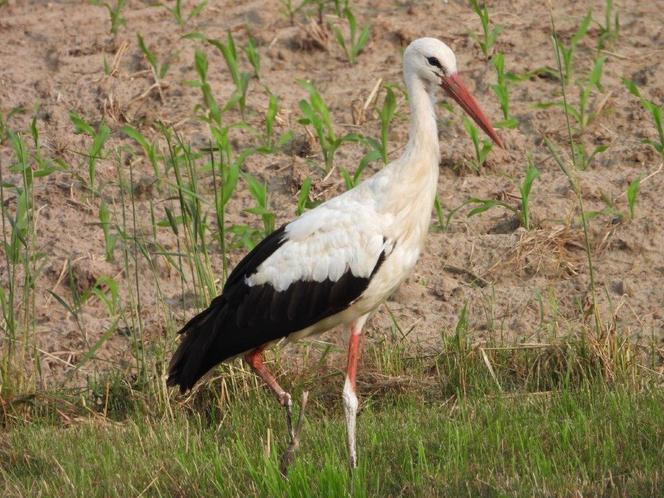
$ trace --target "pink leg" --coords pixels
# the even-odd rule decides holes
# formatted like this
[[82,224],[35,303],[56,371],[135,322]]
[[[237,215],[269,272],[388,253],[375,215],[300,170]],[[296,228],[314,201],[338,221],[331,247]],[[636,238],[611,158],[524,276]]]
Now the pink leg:
[[343,392],[343,399],[345,415],[347,427],[347,442],[351,469],[358,467],[357,466],[356,437],[355,438],[356,418],[359,403],[356,392],[357,364],[359,356],[360,339],[363,327],[369,315],[365,315],[351,323],[350,328],[348,352],[348,360],[346,376]]
[[268,371],[263,362],[262,353],[264,347],[259,347],[245,354],[244,359],[250,366],[255,373],[265,382],[277,399],[281,406],[286,409],[287,424],[289,435],[293,441],[294,433],[292,423],[292,400],[290,394],[283,389],[278,383],[274,376]]

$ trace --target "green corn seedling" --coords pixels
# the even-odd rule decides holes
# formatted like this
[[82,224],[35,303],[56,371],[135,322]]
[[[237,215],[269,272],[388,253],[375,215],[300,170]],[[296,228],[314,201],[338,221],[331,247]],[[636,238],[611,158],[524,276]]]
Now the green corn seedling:
[[132,139],[141,147],[153,170],[155,177],[159,180],[161,177],[161,173],[159,170],[159,163],[163,158],[160,157],[154,144],[149,142],[139,131],[129,125],[124,125],[121,130],[123,134]]
[[246,100],[249,82],[251,78],[251,74],[241,71],[239,67],[237,52],[235,43],[231,32],[228,30],[226,43],[216,40],[209,39],[208,42],[215,46],[221,53],[226,63],[236,88],[234,93],[225,106],[225,110],[238,106],[241,114],[244,120],[246,105]]
[[93,139],[92,143],[88,152],[88,177],[89,181],[88,186],[92,192],[96,192],[96,171],[97,161],[101,156],[103,148],[110,135],[110,130],[106,124],[102,122],[96,131],[91,125],[86,122],[76,113],[70,111],[69,115],[70,119],[74,125],[76,134],[85,134],[89,136]]
[[379,115],[381,124],[381,136],[380,151],[384,164],[388,164],[388,149],[387,147],[390,127],[395,115],[396,109],[396,99],[394,93],[389,86],[385,88],[386,92],[382,107],[379,111]]
[[396,99],[393,91],[390,87],[386,87],[386,92],[382,107],[378,112],[381,125],[381,130],[380,141],[371,137],[364,137],[362,140],[370,146],[370,150],[363,156],[357,169],[352,176],[347,170],[342,168],[341,173],[347,189],[350,189],[357,185],[365,168],[372,162],[382,158],[384,164],[388,164],[388,146],[389,130],[395,114],[396,108]]
[[265,141],[267,147],[272,147],[273,141],[274,122],[278,111],[278,100],[276,96],[271,94],[268,100],[268,107],[266,112],[265,123]]
[[464,127],[470,138],[474,146],[475,156],[471,163],[472,168],[476,171],[480,170],[484,164],[492,148],[492,142],[487,139],[481,139],[477,129],[469,119],[464,116]]
[[531,227],[530,208],[529,199],[533,183],[539,176],[539,172],[532,162],[532,159],[529,159],[529,164],[524,178],[519,188],[521,198],[521,202],[519,216],[521,224],[528,231]]
[[115,4],[111,4],[107,2],[101,2],[98,0],[90,0],[93,5],[105,7],[108,11],[110,17],[111,25],[111,32],[115,37],[118,33],[120,27],[126,25],[126,20],[122,16],[122,10],[125,6],[126,0],[117,0]]
[[373,149],[363,156],[358,167],[352,176],[345,168],[339,168],[346,187],[349,190],[355,187],[360,182],[361,176],[368,164],[381,158],[380,151]]
[[369,39],[370,33],[368,24],[365,24],[362,29],[358,34],[356,19],[351,9],[346,7],[343,12],[343,16],[347,22],[349,30],[349,40],[345,39],[341,30],[337,27],[333,25],[333,32],[337,42],[344,52],[349,62],[354,65],[357,60],[357,56],[361,53]]
[[199,118],[209,123],[221,126],[222,111],[215,98],[208,80],[208,62],[207,55],[203,51],[196,49],[194,59],[196,71],[200,80],[187,82],[188,85],[200,88],[203,99],[203,104],[196,106],[195,110],[202,110],[205,114]]
[[613,44],[618,39],[620,31],[620,21],[618,12],[613,13],[613,0],[605,0],[604,16],[605,20],[603,25],[599,25],[598,49],[601,50]]
[[512,129],[518,127],[518,120],[510,115],[509,104],[509,97],[508,80],[504,66],[504,55],[500,52],[495,54],[492,60],[494,66],[496,70],[497,78],[497,82],[492,88],[498,99],[503,115],[503,119],[495,125],[495,127]]
[[597,58],[594,62],[592,70],[588,76],[577,81],[576,85],[579,93],[579,101],[576,107],[572,105],[565,98],[561,101],[540,103],[535,106],[539,108],[548,108],[554,106],[560,107],[564,111],[567,116],[572,118],[576,124],[575,132],[580,134],[584,132],[589,124],[596,118],[596,113],[592,112],[591,107],[591,97],[596,89],[598,91],[603,91],[603,87],[601,83],[603,68],[606,58],[602,56]]
[[497,39],[498,35],[502,32],[503,28],[497,25],[491,28],[490,23],[488,8],[485,3],[482,7],[477,0],[470,0],[471,9],[479,16],[482,27],[482,32],[480,35],[472,34],[471,35],[476,41],[480,47],[481,50],[487,60],[490,58],[493,52],[493,47]]
[[298,194],[296,211],[297,217],[304,213],[310,200],[309,195],[311,187],[311,178],[307,177],[303,182]]
[[291,0],[279,0],[282,5],[282,12],[288,19],[291,26],[294,25],[294,19],[296,14],[311,1],[309,0],[303,0],[297,5]]
[[296,213],[298,216],[304,213],[307,209],[311,209],[315,207],[320,204],[320,201],[316,201],[311,199],[310,194],[312,182],[310,177],[307,177],[303,182],[298,194],[297,203]]
[[277,148],[281,147],[292,139],[294,135],[292,131],[288,130],[279,136],[275,142],[274,133],[274,124],[279,109],[277,96],[270,94],[268,101],[268,106],[265,117],[265,126],[263,146],[258,148],[257,151],[263,153],[273,153]]
[[555,46],[562,63],[562,69],[564,84],[569,84],[573,70],[573,59],[576,48],[578,44],[588,31],[592,20],[592,13],[589,11],[587,15],[582,20],[580,25],[567,46],[563,45],[560,41],[557,36],[554,39]]
[[254,38],[249,34],[248,38],[247,43],[244,48],[247,59],[251,65],[254,71],[254,77],[260,80],[260,55],[257,49]]
[[449,210],[445,216],[443,205],[439,195],[437,193],[434,203],[434,208],[436,215],[438,226],[436,227],[432,227],[432,229],[435,228],[435,231],[447,232],[451,223],[452,219],[460,209],[467,205],[469,203],[467,201],[456,207]]
[[269,208],[269,203],[267,186],[259,181],[248,173],[241,173],[242,178],[247,185],[252,196],[256,202],[256,206],[252,208],[246,209],[246,211],[261,217],[263,224],[263,229],[262,236],[265,237],[274,231],[275,215]]
[[589,155],[585,145],[582,141],[578,142],[573,144],[576,160],[576,165],[577,169],[583,171],[587,169],[591,166],[593,161],[595,157],[604,152],[608,149],[609,145],[600,145],[593,148]]
[[664,158],[664,128],[662,116],[664,115],[664,105],[658,106],[654,102],[643,97],[639,89],[633,81],[627,79],[623,79],[623,83],[631,94],[638,98],[639,98],[641,106],[650,113],[654,121],[656,130],[658,135],[658,142],[651,139],[644,139],[642,142],[650,146],[659,153],[663,160]]
[[512,212],[516,215],[521,225],[528,230],[532,228],[529,199],[534,181],[539,177],[539,172],[529,158],[529,164],[522,182],[519,187],[520,197],[520,202],[519,206],[514,206],[506,202],[495,199],[486,199],[472,198],[467,201],[468,204],[478,205],[468,213],[468,218],[487,211],[495,207],[500,207]]
[[343,13],[346,8],[348,8],[348,6],[349,0],[334,0],[334,5],[335,13],[337,17],[343,17]]
[[330,113],[328,108],[318,90],[309,81],[299,81],[300,85],[307,90],[309,96],[309,100],[299,100],[299,106],[303,116],[298,121],[300,124],[309,125],[313,128],[320,145],[326,168],[326,171],[330,171],[333,166],[335,153],[342,143],[346,141],[360,141],[360,136],[350,133],[340,137],[335,134]]
[[627,199],[630,218],[633,220],[635,216],[635,210],[637,198],[638,191],[640,187],[641,179],[642,178],[638,177],[629,184],[625,192],[626,197]]
[[46,176],[55,171],[55,168],[50,160],[46,159],[42,154],[42,149],[37,126],[37,119],[35,115],[31,121],[30,130],[33,141],[33,148],[32,157],[35,163],[36,167],[33,173],[34,178]]
[[594,89],[600,91],[604,91],[601,82],[601,78],[604,64],[607,57],[600,57],[595,60],[591,73],[587,78],[577,83],[579,91],[579,103],[576,109],[566,103],[562,103],[561,107],[573,117],[577,123],[579,132],[583,132],[591,121],[595,118],[595,114],[590,111],[590,97]]
[[200,15],[207,5],[208,0],[203,0],[193,7],[189,14],[185,15],[182,9],[182,0],[176,0],[175,5],[171,8],[164,4],[160,5],[170,13],[176,21],[180,28],[184,28],[190,21]]
[[168,57],[166,61],[160,64],[154,52],[153,52],[147,47],[141,34],[137,34],[138,45],[146,60],[148,61],[155,84],[159,92],[160,98],[163,103],[164,100],[162,86],[162,81],[170,69],[171,57]]
[[117,236],[111,232],[111,226],[109,209],[105,201],[102,200],[99,207],[99,218],[103,233],[104,240],[106,261],[112,262],[114,258],[114,250],[117,240]]

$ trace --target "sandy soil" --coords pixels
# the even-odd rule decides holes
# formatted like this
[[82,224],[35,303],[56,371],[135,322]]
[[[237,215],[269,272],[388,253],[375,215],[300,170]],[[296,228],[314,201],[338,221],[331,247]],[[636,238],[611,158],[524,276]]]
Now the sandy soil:
[[[180,36],[194,30],[222,39],[229,28],[242,46],[250,29],[258,43],[262,62],[262,83],[281,99],[278,133],[292,128],[300,145],[274,155],[249,157],[245,169],[268,183],[277,225],[294,217],[296,194],[304,178],[311,175],[315,195],[324,200],[345,189],[338,173],[325,177],[317,144],[308,143],[296,103],[307,95],[295,81],[309,77],[330,105],[337,129],[378,136],[380,127],[373,103],[363,116],[357,116],[378,80],[401,85],[400,50],[414,38],[431,35],[447,42],[456,52],[462,74],[493,122],[502,118],[492,88],[496,74],[468,33],[481,30],[477,16],[461,1],[410,2],[379,0],[352,2],[358,20],[371,22],[371,40],[355,67],[348,64],[330,34],[327,50],[313,45],[304,9],[291,26],[278,1],[229,2],[212,0],[202,14],[182,30],[166,10],[129,0],[124,12],[127,23],[113,38],[107,10],[84,2],[11,0],[0,8],[0,112],[23,106],[27,113],[11,118],[11,129],[25,130],[34,114],[45,150],[70,168],[38,181],[36,191],[38,248],[47,254],[37,283],[36,332],[45,377],[59,379],[111,324],[103,304],[93,300],[81,310],[82,334],[67,311],[47,291],[69,297],[63,270],[68,259],[73,262],[77,284],[83,290],[103,274],[114,277],[125,291],[132,281],[124,274],[120,254],[112,264],[104,261],[104,244],[97,216],[99,199],[88,196],[77,178],[88,176],[80,153],[88,148],[89,139],[75,134],[67,113],[73,110],[94,124],[104,120],[112,130],[107,156],[98,163],[98,178],[117,216],[119,201],[113,147],[131,143],[118,132],[126,122],[157,139],[156,121],[174,125],[185,141],[205,146],[208,130],[192,117],[201,93],[184,82],[197,79],[193,64],[194,48],[204,49],[210,60],[209,78],[218,101],[226,101],[234,89],[222,58],[214,48]],[[439,109],[442,162],[438,189],[446,212],[472,197],[514,200],[530,154],[541,173],[531,197],[535,230],[516,229],[511,214],[497,209],[468,219],[465,207],[452,218],[448,232],[433,229],[415,273],[387,304],[411,342],[425,348],[441,348],[441,334],[451,334],[462,306],[467,305],[472,340],[547,341],[552,337],[577,332],[586,326],[589,276],[575,198],[567,180],[544,147],[545,136],[563,148],[567,134],[563,115],[558,108],[540,109],[535,104],[559,98],[560,86],[554,78],[535,77],[511,86],[512,112],[521,122],[519,130],[501,130],[507,150],[494,150],[480,175],[465,167],[474,150],[462,127],[461,112]],[[658,2],[617,1],[621,25],[620,38],[607,50],[602,91],[593,93],[592,108],[600,113],[581,137],[589,149],[601,143],[610,146],[588,170],[579,174],[587,210],[603,210],[606,199],[614,199],[617,210],[628,212],[624,191],[631,180],[657,170],[661,160],[641,139],[656,136],[652,121],[621,83],[623,76],[635,80],[649,98],[660,104],[664,98],[664,10]],[[631,338],[664,338],[663,298],[664,258],[664,174],[655,174],[642,184],[634,221],[606,214],[592,219],[591,232],[602,316]],[[505,27],[497,42],[509,71],[520,73],[555,64],[548,13],[542,2],[490,1],[491,20]],[[165,315],[157,300],[153,272],[141,264],[142,315],[147,335],[163,335]],[[569,40],[588,8],[601,21],[603,2],[555,2],[554,15],[562,37]],[[161,100],[157,91],[146,92],[154,82],[135,40],[139,32],[159,58],[173,57]],[[159,219],[164,218],[165,194],[148,186],[138,198],[139,232],[151,233],[149,209],[151,199]],[[130,338],[126,330],[105,342],[98,356],[119,365],[127,364]],[[158,268],[159,285],[168,302],[180,302],[181,290],[178,274],[160,258]],[[577,75],[588,74],[595,52],[599,26],[595,21],[576,54]],[[248,122],[260,128],[267,103],[267,92],[253,79],[248,96]],[[407,138],[408,111],[401,95],[390,138],[394,158]],[[229,222],[261,223],[256,217],[243,211],[253,204],[243,185],[229,205]],[[386,308],[381,308],[368,324],[368,335],[377,340],[393,325]],[[360,145],[343,145],[335,162],[354,170],[365,150]],[[9,144],[1,143],[0,162],[11,180]],[[243,148],[255,140],[250,134],[236,131],[233,142]],[[151,169],[142,159],[136,174],[149,186]],[[158,240],[173,250],[175,242],[167,229],[159,229]],[[180,322],[196,310],[173,308]],[[112,75],[104,75],[104,61],[117,64]],[[230,110],[223,119],[239,122],[239,113]],[[212,198],[211,182],[206,179],[201,188]],[[339,331],[330,333],[330,340],[341,342]],[[6,283],[7,269],[0,266],[0,279]],[[339,23],[331,13],[324,22]],[[244,251],[231,254],[235,263]],[[194,2],[184,1],[187,13]]]

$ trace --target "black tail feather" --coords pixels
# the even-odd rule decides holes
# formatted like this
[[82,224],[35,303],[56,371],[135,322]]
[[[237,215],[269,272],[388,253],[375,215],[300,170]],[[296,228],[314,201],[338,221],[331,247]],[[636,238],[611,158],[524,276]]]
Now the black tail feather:
[[212,301],[208,308],[190,320],[180,331],[182,339],[170,362],[167,386],[179,386],[181,393],[191,389],[198,380],[214,366],[224,360],[223,350],[214,347],[214,342],[219,336],[219,331],[223,326],[224,316],[226,312],[225,300],[222,295]]

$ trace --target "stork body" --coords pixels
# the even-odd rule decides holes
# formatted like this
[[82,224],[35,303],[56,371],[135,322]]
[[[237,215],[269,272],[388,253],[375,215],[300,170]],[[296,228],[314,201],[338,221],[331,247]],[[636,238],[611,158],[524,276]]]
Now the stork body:
[[213,366],[226,359],[241,355],[264,380],[287,411],[289,430],[293,436],[290,421],[291,398],[262,364],[261,351],[280,339],[295,340],[342,325],[350,326],[347,374],[342,395],[348,430],[348,445],[351,467],[356,465],[355,424],[358,401],[356,394],[356,377],[360,338],[363,326],[371,312],[397,289],[414,268],[428,231],[436,191],[440,156],[433,96],[435,86],[442,86],[500,146],[500,141],[473,99],[458,79],[454,53],[443,43],[433,38],[422,38],[411,43],[404,53],[404,78],[407,86],[411,115],[409,141],[402,156],[356,187],[316,207],[271,234],[241,261],[228,278],[221,295],[214,299],[208,308],[188,322],[182,330],[184,337],[171,362],[168,383],[187,390]]

